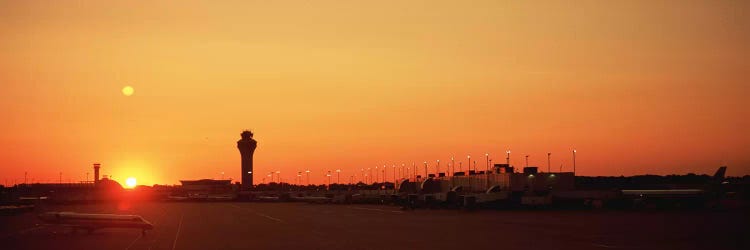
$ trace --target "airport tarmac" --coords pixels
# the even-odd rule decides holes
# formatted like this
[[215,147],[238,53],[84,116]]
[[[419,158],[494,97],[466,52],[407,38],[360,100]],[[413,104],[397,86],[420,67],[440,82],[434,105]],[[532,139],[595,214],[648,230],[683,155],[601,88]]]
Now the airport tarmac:
[[[490,210],[472,211],[450,210],[425,210],[403,211],[393,206],[351,205],[328,205],[297,203],[249,203],[227,202],[204,203],[174,202],[144,202],[103,205],[68,205],[40,207],[33,213],[0,217],[0,248],[5,249],[463,249],[735,249],[747,249],[748,215],[743,212],[683,211],[566,211]],[[36,226],[35,213],[44,211],[66,211],[104,213],[139,214],[156,226],[143,237],[140,230],[116,229],[105,229],[89,234],[81,232],[73,234],[67,229]]]

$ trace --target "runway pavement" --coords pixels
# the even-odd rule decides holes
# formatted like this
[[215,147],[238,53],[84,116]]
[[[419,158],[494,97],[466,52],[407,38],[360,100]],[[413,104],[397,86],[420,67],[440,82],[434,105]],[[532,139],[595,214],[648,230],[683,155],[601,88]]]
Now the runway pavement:
[[747,249],[748,215],[742,212],[674,211],[498,211],[425,210],[404,211],[392,206],[346,205],[321,205],[298,203],[240,203],[232,202],[198,203],[143,202],[130,204],[49,206],[40,208],[34,212],[51,211],[64,211],[133,214],[141,215],[155,225],[155,229],[142,236],[140,230],[106,229],[89,234],[82,233],[72,234],[67,229],[36,226],[35,213],[0,217],[0,248],[5,249],[295,249],[565,249]]

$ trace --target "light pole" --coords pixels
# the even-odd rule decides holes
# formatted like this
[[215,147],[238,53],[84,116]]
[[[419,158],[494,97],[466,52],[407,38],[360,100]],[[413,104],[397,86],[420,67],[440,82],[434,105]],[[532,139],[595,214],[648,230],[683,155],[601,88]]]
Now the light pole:
[[440,164],[440,160],[437,160],[436,169],[436,177],[439,177],[439,172],[440,174],[439,170]]
[[428,176],[428,165],[427,161],[424,161],[425,173],[425,178],[429,177]]
[[221,177],[222,181],[224,178],[224,174],[226,173],[222,172],[221,173],[222,179]]
[[310,171],[309,169],[305,171],[307,176],[306,175],[307,179],[307,185],[310,185]]
[[414,172],[413,176],[414,176],[416,182],[417,173],[417,169],[415,163],[416,162],[413,162],[412,167],[412,168]]
[[331,175],[331,171],[329,170],[326,175],[328,178],[328,190],[330,190]]
[[529,155],[527,155],[525,156],[526,160],[526,167],[528,167],[528,159]]
[[402,163],[401,170],[401,178],[403,179],[406,174],[407,176],[407,173],[405,171],[405,165],[406,164]]
[[448,171],[453,173],[450,174],[453,175],[455,174],[455,160],[453,154],[451,157],[451,165],[453,169],[452,171],[450,170]]
[[297,185],[301,185],[301,180],[302,172],[300,172],[302,171],[298,172],[297,177]]
[[469,155],[467,155],[467,157],[469,165],[469,171],[471,171],[471,156]]
[[386,181],[386,167],[384,164],[382,171],[381,169],[382,173],[382,183],[385,183]]
[[460,162],[459,165],[459,171],[463,172],[462,171],[462,162]]
[[[485,172],[486,180],[485,187],[489,187],[490,185],[490,175],[491,171],[490,171],[489,167],[488,168]],[[488,167],[489,165],[490,167],[491,163],[491,159],[487,158]]]
[[486,161],[486,170],[489,170],[489,154],[487,153],[485,153]]
[[281,183],[280,176],[280,171],[277,170],[276,172],[277,176],[277,179],[278,183]]
[[573,169],[574,171],[573,172],[575,177],[576,169],[576,154],[577,150],[574,149],[573,152]]
[[337,184],[340,184],[340,176],[341,170],[339,169],[336,170],[337,174]]
[[510,160],[510,155],[511,151],[509,150],[507,150],[506,153],[507,154],[506,159],[506,163],[509,167],[510,166],[510,162],[509,158]]

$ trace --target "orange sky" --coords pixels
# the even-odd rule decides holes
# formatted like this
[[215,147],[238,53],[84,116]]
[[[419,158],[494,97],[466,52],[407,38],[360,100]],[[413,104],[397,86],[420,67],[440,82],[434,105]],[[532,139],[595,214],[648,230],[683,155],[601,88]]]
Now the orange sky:
[[[239,178],[239,154],[235,144],[242,129],[253,129],[259,142],[254,165],[258,174],[281,169],[283,178],[292,181],[296,172],[310,168],[312,182],[324,183],[324,170],[343,169],[342,182],[362,168],[441,159],[443,168],[452,154],[463,161],[469,153],[484,167],[483,154],[488,151],[495,162],[503,162],[505,149],[512,149],[512,164],[522,166],[524,155],[530,155],[530,164],[546,167],[546,152],[552,152],[552,168],[572,168],[571,149],[578,149],[578,175],[609,175],[711,173],[721,164],[729,165],[728,175],[750,175],[750,83],[750,18],[748,1],[549,1],[544,4],[516,1],[268,1],[0,1],[0,129],[0,180],[3,184],[23,181],[24,170],[36,181],[57,180],[61,171],[65,180],[83,180],[93,162],[102,162],[103,171],[123,183],[126,177],[137,177],[139,184],[176,183],[180,179],[209,178]],[[134,86],[135,94],[127,98],[120,91],[126,85]]]

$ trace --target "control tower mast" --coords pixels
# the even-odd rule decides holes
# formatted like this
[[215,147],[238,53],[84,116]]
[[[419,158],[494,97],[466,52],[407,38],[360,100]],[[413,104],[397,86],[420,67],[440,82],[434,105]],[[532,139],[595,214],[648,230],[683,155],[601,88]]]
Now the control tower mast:
[[237,142],[237,146],[240,152],[241,158],[241,184],[242,190],[250,190],[253,186],[253,158],[254,152],[257,146],[257,142],[252,138],[253,134],[250,130],[246,130],[241,133],[241,139]]

